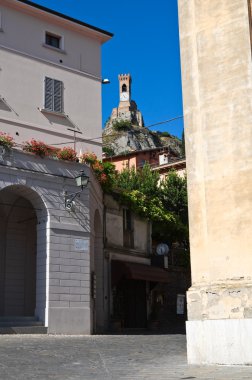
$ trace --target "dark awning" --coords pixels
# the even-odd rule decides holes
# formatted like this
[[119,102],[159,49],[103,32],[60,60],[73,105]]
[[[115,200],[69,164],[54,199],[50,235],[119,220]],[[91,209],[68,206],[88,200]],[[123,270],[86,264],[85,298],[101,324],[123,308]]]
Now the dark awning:
[[125,262],[120,261],[112,260],[112,286],[115,285],[122,279],[142,280],[147,281],[167,283],[171,281],[169,277],[169,272],[162,268],[137,263]]

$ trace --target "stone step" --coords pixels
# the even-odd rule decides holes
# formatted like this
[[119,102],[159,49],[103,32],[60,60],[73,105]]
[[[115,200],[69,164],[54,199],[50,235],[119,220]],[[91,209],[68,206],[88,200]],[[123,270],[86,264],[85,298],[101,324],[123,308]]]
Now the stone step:
[[31,316],[1,316],[0,319],[0,334],[46,334],[47,332],[47,328],[43,326],[43,322],[39,321],[37,317]]
[[37,317],[31,316],[0,316],[0,323],[3,322],[14,321],[12,322],[17,321],[37,321],[38,319]]
[[5,334],[47,334],[47,327],[41,326],[13,326],[11,327],[0,327],[0,335]]
[[14,320],[16,321],[11,320],[5,321],[0,321],[0,327],[9,327],[30,326],[43,326],[43,322],[35,320],[31,321],[23,320]]

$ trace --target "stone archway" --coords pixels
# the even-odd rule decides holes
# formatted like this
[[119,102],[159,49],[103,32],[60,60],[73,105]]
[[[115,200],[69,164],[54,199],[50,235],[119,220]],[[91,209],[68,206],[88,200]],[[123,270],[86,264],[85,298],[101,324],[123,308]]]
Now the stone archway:
[[[44,293],[43,298],[45,299],[46,286],[44,280],[44,290],[40,289],[37,279],[38,276],[40,281],[46,278],[46,274],[42,274],[39,268],[43,260],[41,262],[41,253],[37,247],[44,243],[43,233],[42,236],[37,224],[41,222],[41,216],[45,210],[41,199],[36,192],[24,186],[14,185],[5,188],[0,191],[0,316],[16,317],[27,316],[37,316],[40,320],[45,321],[45,302],[43,306],[44,311],[39,310],[38,305],[41,307],[41,294]],[[46,255],[44,251],[44,262],[46,259]],[[40,262],[38,264],[38,257],[40,258]]]

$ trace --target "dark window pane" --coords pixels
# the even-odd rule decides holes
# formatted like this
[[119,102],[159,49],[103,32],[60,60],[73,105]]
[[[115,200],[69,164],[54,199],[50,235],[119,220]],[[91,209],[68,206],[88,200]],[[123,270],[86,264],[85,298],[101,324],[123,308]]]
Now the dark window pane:
[[50,33],[46,33],[46,44],[52,46],[56,48],[60,48],[60,39],[62,38],[49,34]]

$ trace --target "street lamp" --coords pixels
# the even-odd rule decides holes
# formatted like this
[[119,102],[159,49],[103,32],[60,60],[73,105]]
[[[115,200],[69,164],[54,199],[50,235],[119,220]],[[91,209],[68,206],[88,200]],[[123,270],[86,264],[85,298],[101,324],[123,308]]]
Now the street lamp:
[[76,177],[75,178],[77,186],[81,187],[81,191],[82,190],[86,187],[87,187],[87,186],[89,182],[89,176],[87,176],[84,172],[84,170],[81,170],[79,175]]
[[111,81],[107,78],[103,78],[105,79],[102,79],[101,83],[104,84],[109,84],[110,82]]
[[87,176],[84,172],[84,170],[81,170],[79,175],[75,177],[76,185],[82,189],[80,191],[69,194],[68,195],[66,191],[65,194],[65,208],[69,211],[73,211],[75,203],[74,201],[77,196],[78,195],[82,192],[84,188],[86,188],[89,182],[89,176]]

